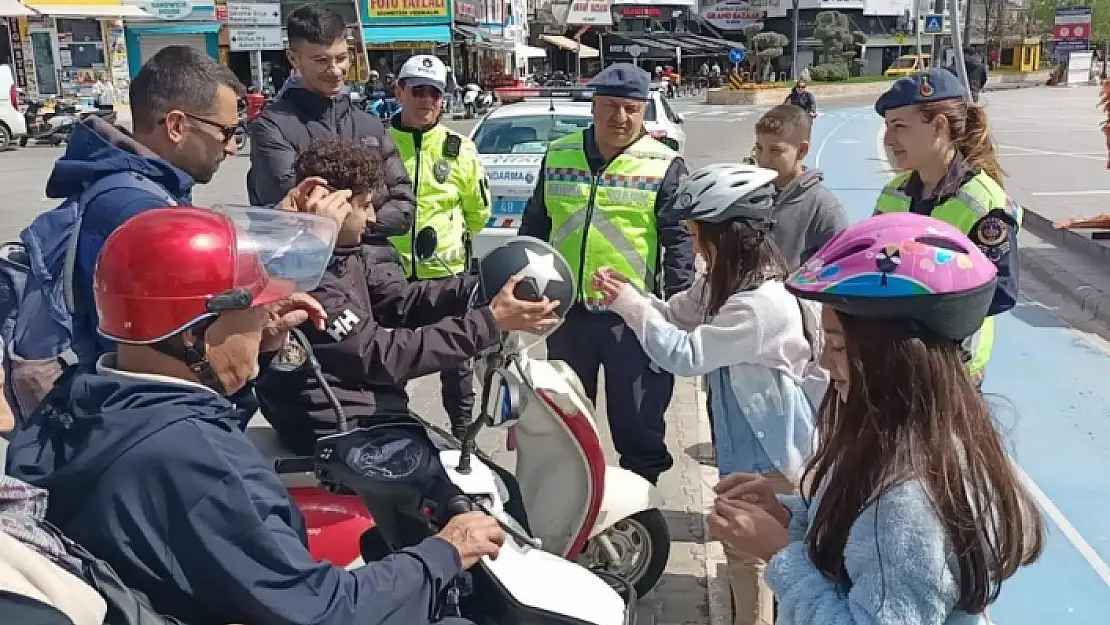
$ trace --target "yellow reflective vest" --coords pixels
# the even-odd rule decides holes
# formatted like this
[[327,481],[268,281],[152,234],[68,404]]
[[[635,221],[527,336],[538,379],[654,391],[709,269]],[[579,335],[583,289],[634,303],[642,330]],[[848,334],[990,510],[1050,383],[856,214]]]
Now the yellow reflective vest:
[[599,302],[602,295],[592,287],[590,277],[601,266],[612,267],[630,279],[634,285],[649,292],[658,292],[661,281],[660,245],[658,238],[655,210],[656,198],[667,171],[679,154],[646,134],[631,145],[596,176],[591,172],[585,149],[583,131],[553,140],[547,151],[542,179],[547,212],[551,220],[551,243],[566,259],[575,275],[581,300],[589,306]]
[[[405,273],[411,279],[439,278],[466,271],[470,250],[469,241],[484,227],[491,213],[488,183],[475,146],[468,138],[438,124],[421,133],[391,127],[391,132],[412,182],[416,203],[413,225],[409,233],[389,238],[402,258]],[[416,234],[428,225],[436,230],[438,238],[437,253],[450,270],[435,258],[423,261],[416,259],[414,245]]]
[[[1023,215],[1022,208],[1011,200],[1004,190],[988,174],[980,172],[961,187],[956,194],[934,208],[930,216],[953,225],[966,234],[971,235],[971,231],[982,218],[992,211],[1002,210],[1009,216],[1015,229],[1020,228]],[[985,370],[993,348],[995,325],[993,317],[987,317],[977,333],[964,342],[964,348],[971,356],[969,371],[974,375],[981,375]],[[904,190],[912,172],[903,172],[894,178],[882,191],[876,205],[875,213],[910,212],[913,199]]]

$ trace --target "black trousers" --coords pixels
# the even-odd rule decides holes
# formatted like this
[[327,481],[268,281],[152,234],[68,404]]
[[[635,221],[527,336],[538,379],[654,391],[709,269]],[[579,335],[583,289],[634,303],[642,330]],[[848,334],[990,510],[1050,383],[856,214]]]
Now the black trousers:
[[547,339],[548,359],[565,361],[578,376],[589,398],[596,404],[600,367],[605,367],[606,411],[615,448],[620,456],[620,465],[654,483],[674,463],[665,442],[665,413],[672,398],[674,383],[673,375],[658,368],[650,361],[632,330],[614,313],[592,313],[577,305],[570,310],[565,323]]
[[455,431],[469,424],[473,417],[473,409],[475,401],[475,393],[473,383],[473,360],[468,360],[455,368],[445,369],[440,372],[442,405],[449,419],[451,427]]

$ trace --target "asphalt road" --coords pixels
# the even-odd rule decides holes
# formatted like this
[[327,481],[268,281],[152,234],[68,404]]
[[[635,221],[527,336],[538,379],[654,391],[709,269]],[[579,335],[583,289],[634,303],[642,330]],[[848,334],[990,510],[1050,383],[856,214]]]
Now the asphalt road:
[[[999,321],[997,350],[985,383],[1015,462],[1045,513],[1049,537],[1045,556],[1004,585],[1000,602],[989,611],[995,625],[1104,625],[1110,622],[1110,524],[1110,386],[1110,345],[1102,337],[1110,334],[1057,295],[1026,278],[1024,303]],[[1008,178],[1007,186],[1022,203],[1044,213],[1059,209],[1059,216],[1100,212],[1101,196],[1110,194],[1095,88],[1025,89],[990,93],[986,96]],[[720,613],[719,553],[703,545],[702,522],[706,501],[704,489],[714,473],[697,462],[708,441],[702,410],[704,398],[692,380],[679,383],[669,416],[669,440],[677,467],[663,477],[660,490],[675,542],[668,572],[660,589],[646,600],[641,623],[702,624]],[[816,122],[808,164],[824,169],[826,181],[855,221],[866,217],[890,171],[880,152],[880,121],[865,101],[829,102]],[[687,160],[692,168],[713,162],[740,160],[752,145],[752,124],[764,107],[714,107],[682,100],[674,108],[686,116]],[[57,204],[43,197],[44,182],[61,148],[32,147],[0,155],[0,187],[6,210],[0,212],[0,236],[13,237],[35,214]],[[246,157],[230,157],[212,184],[197,188],[195,203],[245,203]],[[424,378],[411,386],[416,410],[443,422],[437,379]],[[487,434],[480,444],[505,462],[513,461],[496,433]]]

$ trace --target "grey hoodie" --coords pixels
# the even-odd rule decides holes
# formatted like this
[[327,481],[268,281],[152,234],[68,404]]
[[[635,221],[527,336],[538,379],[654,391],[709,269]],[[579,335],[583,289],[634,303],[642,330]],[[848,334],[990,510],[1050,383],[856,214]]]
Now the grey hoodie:
[[778,192],[775,199],[775,224],[771,233],[786,261],[789,269],[793,270],[802,264],[838,232],[848,226],[848,219],[842,206],[833,194],[822,184],[823,176],[821,170],[806,168],[802,174]]

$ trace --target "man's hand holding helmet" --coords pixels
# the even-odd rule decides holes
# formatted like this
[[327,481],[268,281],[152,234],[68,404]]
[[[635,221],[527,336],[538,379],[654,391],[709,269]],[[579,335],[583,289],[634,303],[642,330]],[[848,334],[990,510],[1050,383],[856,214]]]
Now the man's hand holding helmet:
[[545,295],[538,301],[519,300],[515,294],[516,287],[524,280],[523,274],[517,273],[510,277],[506,283],[490,302],[490,309],[499,329],[503,331],[523,331],[533,334],[542,335],[559,323],[559,318],[552,314],[561,306],[558,300],[553,301]]

